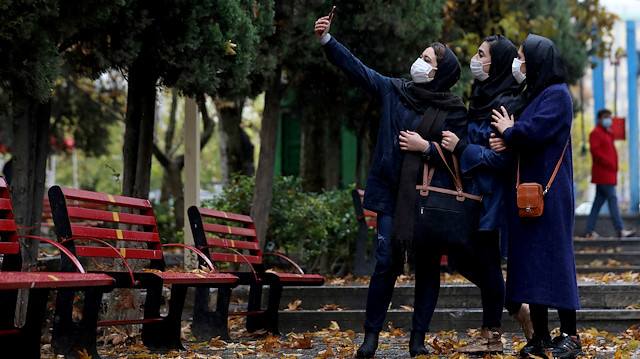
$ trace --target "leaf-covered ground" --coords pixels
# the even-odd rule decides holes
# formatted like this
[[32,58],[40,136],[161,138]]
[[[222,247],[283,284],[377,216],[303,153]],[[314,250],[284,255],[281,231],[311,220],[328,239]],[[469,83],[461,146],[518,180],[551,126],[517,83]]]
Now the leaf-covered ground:
[[[208,342],[195,342],[189,332],[188,323],[185,323],[186,350],[166,353],[151,353],[142,345],[138,334],[130,334],[120,329],[110,328],[107,335],[101,338],[100,354],[104,358],[131,359],[164,358],[181,359],[272,358],[298,358],[302,359],[321,358],[352,358],[362,340],[362,335],[351,331],[341,331],[338,323],[332,323],[331,327],[312,333],[290,333],[282,337],[275,337],[261,333],[250,334],[239,328],[242,324],[240,320],[233,320],[232,341],[225,341],[215,338]],[[612,333],[590,329],[579,333],[585,354],[582,358],[603,358],[626,359],[637,358],[640,354],[640,330],[634,326],[620,333]],[[426,342],[431,354],[419,358],[447,358],[464,359],[470,357],[455,353],[453,349],[465,344],[478,334],[477,330],[470,330],[466,333],[442,332],[429,334]],[[388,330],[381,333],[381,340],[376,358],[408,358],[408,333],[390,326]],[[507,359],[518,359],[517,353],[525,343],[521,333],[504,333],[502,338],[506,348],[504,354],[487,356],[484,358]],[[52,355],[49,344],[44,344],[42,358],[65,358]],[[80,359],[89,359],[90,356],[80,354]]]
[[[183,333],[186,350],[163,353],[152,353],[141,343],[139,331],[131,326],[123,327],[113,327],[104,329],[98,340],[100,353],[103,359],[158,359],[171,358],[175,359],[278,358],[350,358],[354,356],[358,346],[363,340],[362,333],[339,329],[341,324],[333,321],[330,327],[316,332],[306,333],[288,333],[282,337],[273,337],[263,332],[247,333],[244,329],[244,318],[232,317],[229,323],[231,340],[226,341],[215,338],[208,342],[197,342],[190,333],[190,322],[184,321]],[[625,359],[640,358],[640,330],[636,325],[620,333],[611,333],[594,328],[579,332],[585,354],[582,358],[604,358]],[[430,333],[426,341],[431,354],[420,358],[447,358],[464,359],[469,357],[455,353],[454,348],[464,345],[477,334],[477,330],[471,328],[467,333],[449,332]],[[381,333],[381,339],[376,358],[408,358],[408,333],[391,326]],[[609,283],[640,283],[640,274],[632,272],[624,273],[599,273],[578,275],[579,282],[599,283],[605,285]],[[503,354],[489,356],[496,359],[516,359],[518,351],[526,343],[521,333],[503,333],[503,339],[505,350]],[[328,279],[326,285],[368,285],[369,278],[344,277],[344,278]],[[462,276],[443,273],[440,280],[444,283],[469,283]],[[63,359],[63,356],[54,356],[45,337],[42,349],[42,359]],[[399,285],[411,285],[414,280],[413,276],[402,276],[397,279]],[[327,305],[317,310],[345,310],[335,305]],[[288,304],[288,310],[298,310],[301,304],[297,301]],[[89,359],[90,356],[81,354],[80,359]],[[626,309],[635,310],[640,308],[636,305]],[[404,310],[414,310],[407,306]]]

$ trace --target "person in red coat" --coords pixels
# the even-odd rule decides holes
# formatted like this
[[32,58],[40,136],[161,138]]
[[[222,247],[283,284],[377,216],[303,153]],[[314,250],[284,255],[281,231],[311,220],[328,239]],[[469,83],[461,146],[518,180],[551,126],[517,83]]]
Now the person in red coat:
[[613,136],[609,131],[612,121],[611,117],[612,113],[607,109],[602,109],[597,112],[598,123],[590,135],[590,149],[593,161],[592,168],[592,183],[596,184],[596,194],[586,226],[585,233],[586,238],[596,238],[600,236],[594,230],[598,215],[601,208],[605,201],[608,203],[610,215],[618,237],[628,237],[634,234],[634,232],[623,228],[623,223],[618,208],[616,191],[618,164],[617,153],[614,144]]

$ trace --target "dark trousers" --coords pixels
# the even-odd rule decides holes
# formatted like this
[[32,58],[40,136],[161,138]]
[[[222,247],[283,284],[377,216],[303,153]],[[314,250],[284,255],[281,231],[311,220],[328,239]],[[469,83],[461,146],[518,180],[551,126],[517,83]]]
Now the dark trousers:
[[[366,332],[381,332],[386,315],[392,296],[397,276],[397,272],[392,268],[392,251],[390,238],[393,222],[393,216],[379,214],[377,220],[378,242],[375,254],[376,258],[376,265],[369,285],[364,326]],[[440,276],[440,261],[441,255],[430,253],[427,258],[421,257],[420,265],[416,265],[416,283],[414,303],[413,330],[422,331],[428,331],[430,322],[435,308],[439,291]]]
[[[449,255],[456,269],[464,276],[480,288],[483,305],[483,322],[482,326],[488,328],[501,327],[501,322],[505,291],[504,282],[500,265],[501,261],[499,245],[499,237],[497,232],[477,232],[478,247],[473,251],[459,251]],[[377,224],[378,232],[378,245],[376,251],[376,266],[370,281],[368,292],[364,327],[365,331],[378,332],[382,330],[387,311],[390,304],[397,275],[392,268],[392,252],[390,239],[393,222],[393,217],[386,215],[379,215]],[[443,253],[429,248],[414,248],[416,280],[415,284],[414,313],[412,318],[413,330],[420,331],[429,331],[430,322],[436,307],[440,284],[440,261]]]
[[454,268],[467,279],[480,288],[483,310],[483,328],[494,328],[501,327],[501,321],[505,298],[505,284],[501,267],[501,260],[499,236],[498,231],[478,231],[475,238],[476,248],[470,251],[457,251],[449,255],[449,259],[453,261]]
[[621,232],[623,228],[623,223],[619,212],[615,185],[606,185],[596,184],[596,194],[589,217],[588,218],[585,230],[587,234],[593,231],[601,208],[605,201],[608,203],[610,216],[616,232]]

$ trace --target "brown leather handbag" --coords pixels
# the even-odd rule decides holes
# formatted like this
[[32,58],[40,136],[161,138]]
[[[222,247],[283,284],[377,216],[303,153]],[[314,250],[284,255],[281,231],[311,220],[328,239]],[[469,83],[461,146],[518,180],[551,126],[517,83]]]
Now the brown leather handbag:
[[544,190],[542,189],[542,185],[534,182],[520,183],[520,174],[519,170],[520,164],[520,155],[518,155],[517,184],[516,182],[517,200],[517,204],[520,217],[539,217],[543,214],[544,206],[544,197],[548,192],[560,166],[569,143],[568,139],[565,147],[552,175]]

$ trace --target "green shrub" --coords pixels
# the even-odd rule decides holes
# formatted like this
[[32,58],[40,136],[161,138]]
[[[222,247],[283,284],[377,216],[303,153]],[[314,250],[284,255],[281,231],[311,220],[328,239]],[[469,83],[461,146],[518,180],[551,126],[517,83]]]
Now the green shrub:
[[[322,193],[306,193],[301,191],[301,182],[298,178],[277,176],[274,180],[273,195],[269,217],[266,239],[267,250],[274,249],[285,253],[304,265],[310,271],[317,271],[329,273],[339,271],[344,273],[348,268],[357,230],[357,220],[354,213],[350,192],[351,188],[326,191]],[[238,175],[233,178],[223,194],[203,203],[204,207],[250,215],[254,184],[254,177]]]

